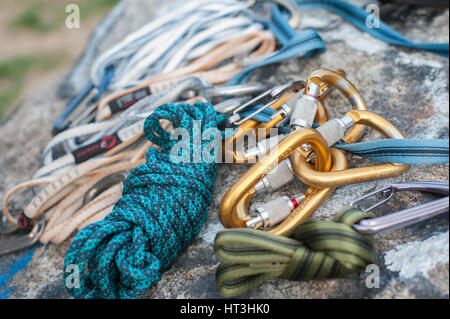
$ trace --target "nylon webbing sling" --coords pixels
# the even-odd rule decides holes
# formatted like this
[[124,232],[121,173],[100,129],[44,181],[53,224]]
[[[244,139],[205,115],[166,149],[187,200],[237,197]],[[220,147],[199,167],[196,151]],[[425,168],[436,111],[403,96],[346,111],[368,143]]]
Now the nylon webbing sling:
[[351,144],[337,144],[333,146],[359,156],[364,157],[377,162],[386,162],[421,165],[422,164],[437,164],[449,162],[449,140],[435,139],[384,139],[380,140],[376,140]]
[[[245,3],[233,0],[221,0],[213,2],[206,0],[195,0],[148,23],[128,36],[97,58],[91,70],[91,79],[82,91],[69,105],[67,109],[54,124],[54,134],[66,129],[70,124],[66,123],[68,117],[78,107],[91,91],[97,88],[95,96],[89,101],[88,105],[98,101],[99,97],[107,90],[117,90],[127,87],[147,78],[183,65],[202,56],[207,52],[241,34],[253,32],[262,29],[262,25],[254,20],[246,8]],[[208,32],[212,28],[217,28],[216,32]],[[189,46],[183,49],[184,44]],[[190,48],[190,44],[196,46]],[[189,40],[194,42],[185,42]]]

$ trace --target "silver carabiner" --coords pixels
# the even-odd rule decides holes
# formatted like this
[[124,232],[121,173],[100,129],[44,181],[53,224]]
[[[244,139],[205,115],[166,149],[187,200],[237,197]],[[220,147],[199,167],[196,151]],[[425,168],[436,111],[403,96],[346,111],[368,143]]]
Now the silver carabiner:
[[38,241],[44,230],[46,221],[43,219],[35,222],[30,231],[16,228],[16,232],[9,234],[7,238],[0,241],[0,256],[14,252],[33,246]]
[[203,89],[202,96],[209,100],[214,97],[220,97],[224,98],[229,97],[240,97],[257,94],[262,92],[268,89],[269,84],[259,83],[249,83],[245,84],[230,86],[214,86],[209,88]]
[[180,98],[186,100],[197,96],[201,96],[208,100],[211,100],[215,98],[242,97],[250,95],[258,94],[268,89],[269,84],[261,83],[249,83],[245,84],[230,86],[220,86],[194,87],[190,87],[186,89],[180,94]]
[[[230,119],[230,122],[235,125],[239,125],[250,119],[256,115],[260,113],[275,103],[277,98],[280,97],[286,93],[294,91],[298,91],[304,88],[305,82],[301,80],[299,81],[294,81],[287,84],[281,85],[276,86],[268,90],[261,94],[244,104],[234,110],[233,115]],[[243,118],[241,118],[238,112],[241,112],[252,105],[254,105],[258,102],[262,100],[267,97],[270,97],[270,102],[266,103],[266,104],[249,115]]]
[[[11,224],[3,213],[3,211],[0,207],[0,235],[8,235],[14,233],[19,228],[12,224]],[[10,214],[15,215],[19,215],[22,211],[23,210],[17,209],[10,209]]]
[[291,14],[291,16],[289,20],[289,24],[292,28],[296,28],[300,25],[301,17],[301,12],[299,7],[295,2],[294,0],[248,0],[247,3],[247,8],[249,8],[256,4],[258,2],[271,2],[279,5],[283,7],[288,10]]
[[[390,200],[395,192],[400,191],[417,191],[431,193],[446,196],[442,198],[409,208],[376,218],[364,219],[353,225],[354,229],[363,234],[375,234],[384,232],[408,226],[444,213],[449,211],[449,184],[442,182],[404,182],[402,183],[390,184],[380,189],[363,196],[350,203],[350,206],[355,207],[363,211],[367,212]],[[357,203],[382,193],[382,199],[367,208],[360,207]]]
[[[39,239],[44,230],[45,226],[45,218],[42,218],[37,221],[28,223],[22,227],[19,227],[10,223],[9,222],[0,210],[2,216],[0,216],[0,256],[17,251],[30,247],[36,243]],[[10,213],[14,212],[19,212],[23,215],[23,210],[17,209],[11,209]]]
[[108,176],[100,180],[92,187],[87,191],[83,199],[83,205],[86,205],[111,186],[115,184],[121,183],[123,185],[128,175],[128,173],[123,171],[124,172],[118,172]]

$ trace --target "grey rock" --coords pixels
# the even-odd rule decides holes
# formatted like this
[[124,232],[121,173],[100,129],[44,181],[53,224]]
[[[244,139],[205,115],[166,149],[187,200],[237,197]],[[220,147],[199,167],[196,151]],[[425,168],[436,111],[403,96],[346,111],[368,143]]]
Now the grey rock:
[[59,88],[58,93],[62,98],[72,97],[76,92],[81,91],[85,84],[86,79],[89,75],[90,67],[97,55],[100,47],[103,41],[111,31],[121,17],[126,8],[130,3],[126,0],[122,0],[116,5],[96,27],[92,33],[86,46],[83,53],[78,60]]
[[[329,47],[326,53],[306,60],[295,59],[257,71],[250,80],[256,81],[263,78],[276,83],[305,78],[308,74],[318,68],[343,69],[368,102],[369,109],[389,119],[410,138],[448,138],[449,120],[448,116],[449,66],[447,59],[428,53],[390,46],[358,30],[335,15],[321,10],[312,10],[303,14],[302,26],[317,27]],[[407,228],[376,236],[376,263],[380,269],[380,288],[366,288],[365,281],[368,274],[354,274],[342,279],[305,282],[291,282],[279,279],[272,280],[246,294],[241,298],[449,298],[448,278],[449,274],[448,251],[448,214]],[[0,123],[0,199],[13,186],[28,179],[38,167],[42,150],[50,138],[51,124],[68,102],[58,97],[57,91],[65,79],[58,79],[23,101],[15,113]],[[225,192],[249,166],[219,165],[219,174],[215,184],[215,194],[207,220],[196,240],[181,252],[175,263],[164,274],[161,281],[153,285],[143,298],[222,298],[215,289],[215,269],[219,262],[212,249],[215,233],[223,228],[218,220],[218,207]],[[10,284],[13,289],[10,298],[70,298],[65,289],[62,276],[64,255],[68,245],[68,241],[61,246],[51,245],[37,249],[30,264],[13,278]],[[314,218],[331,220],[337,212],[359,196],[391,182],[410,181],[448,181],[449,164],[414,166],[403,175],[385,180],[348,186],[337,189],[332,195],[315,213]],[[404,21],[391,23],[396,30],[417,42],[448,42],[448,10],[421,9],[407,14]],[[419,249],[422,242],[439,235],[441,245],[434,247],[434,253],[448,256],[446,261],[432,264],[426,272],[407,278],[401,277],[402,269],[411,267],[411,261],[405,257],[397,260],[400,270],[392,271],[386,263],[386,253],[408,243]],[[142,25],[156,14],[154,1],[131,1],[122,16],[99,46],[100,53],[133,30]],[[403,192],[374,214],[393,211],[432,199],[431,195]],[[348,104],[338,93],[333,93],[325,102],[332,116],[344,115],[349,109]],[[306,187],[296,181],[273,193],[256,198],[252,206],[278,196],[302,192]],[[349,162],[350,166],[370,165],[369,161],[352,157]],[[368,130],[363,140],[378,139],[379,133]],[[16,199],[19,207],[27,197]],[[0,265],[9,257],[0,257]],[[362,6],[364,1],[351,1]],[[159,12],[169,9],[162,7]]]

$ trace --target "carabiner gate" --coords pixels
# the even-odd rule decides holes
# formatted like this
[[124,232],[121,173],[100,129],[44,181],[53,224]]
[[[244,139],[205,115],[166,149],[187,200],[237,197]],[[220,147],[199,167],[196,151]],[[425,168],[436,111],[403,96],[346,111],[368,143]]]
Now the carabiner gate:
[[245,84],[230,86],[218,86],[196,87],[190,87],[186,89],[180,94],[180,98],[184,99],[186,100],[197,96],[201,96],[210,101],[215,98],[241,97],[254,95],[266,91],[271,85],[264,83],[249,83]]
[[[362,211],[367,212],[390,200],[396,191],[418,191],[432,193],[447,196],[436,200],[379,217],[361,220],[352,226],[359,232],[366,234],[376,234],[400,228],[411,225],[449,211],[449,184],[441,182],[405,182],[403,183],[391,184],[361,197],[351,203],[350,206],[357,208]],[[362,208],[358,203],[379,194],[383,194],[383,198],[374,204],[367,208]]]
[[[303,89],[305,85],[305,81],[296,81],[283,85],[279,85],[272,88],[266,91],[242,105],[234,110],[232,118],[230,118],[230,122],[236,125],[240,125],[271,106],[276,102],[278,98],[287,93],[292,92],[296,92]],[[254,105],[266,97],[270,97],[270,101],[249,115],[243,118],[242,119],[238,113],[243,111],[252,105]]]

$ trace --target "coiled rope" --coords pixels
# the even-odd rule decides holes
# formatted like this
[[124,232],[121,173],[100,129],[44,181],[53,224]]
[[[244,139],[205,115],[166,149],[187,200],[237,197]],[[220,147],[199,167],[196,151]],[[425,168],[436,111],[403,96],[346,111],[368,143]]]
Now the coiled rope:
[[216,287],[220,294],[226,297],[238,296],[260,285],[266,281],[277,277],[285,279],[298,281],[341,277],[351,272],[362,272],[367,265],[373,262],[373,236],[364,235],[353,229],[352,225],[365,218],[371,218],[369,214],[351,207],[343,210],[339,213],[333,222],[314,220],[300,225],[289,238],[251,229],[232,229],[219,232],[216,236],[214,249],[216,254],[222,261],[216,272]]
[[[210,128],[214,129],[221,120],[210,103],[197,103],[193,105],[187,104],[165,104],[159,107],[145,120],[144,129],[146,137],[152,142],[162,148],[159,152],[156,148],[149,148],[146,155],[147,163],[139,166],[131,172],[124,184],[122,198],[116,203],[112,212],[102,221],[91,225],[79,232],[69,247],[65,260],[65,270],[68,265],[78,265],[80,273],[80,287],[69,288],[69,292],[76,298],[136,298],[142,295],[149,286],[160,279],[162,273],[175,259],[179,251],[187,245],[196,237],[207,217],[208,208],[212,200],[213,186],[217,173],[216,162],[184,163],[172,163],[170,155],[171,150],[177,141],[170,138],[170,133],[161,127],[160,119],[170,120],[174,128],[184,128],[193,134],[195,123],[200,123],[201,133]],[[210,141],[201,141],[201,150],[205,149]],[[191,138],[190,143],[191,155],[194,145]],[[71,273],[65,273],[66,278]]]

